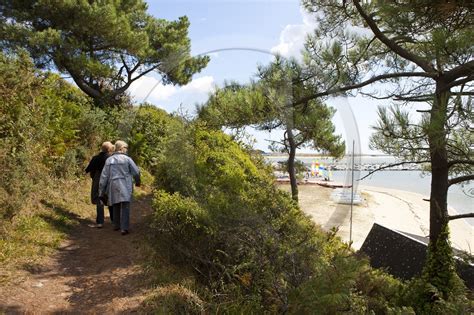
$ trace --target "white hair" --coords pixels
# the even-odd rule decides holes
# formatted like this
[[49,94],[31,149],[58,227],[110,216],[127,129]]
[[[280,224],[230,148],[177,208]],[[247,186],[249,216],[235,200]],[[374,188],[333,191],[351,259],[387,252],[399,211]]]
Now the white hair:
[[128,147],[127,143],[121,140],[117,140],[115,143],[115,152],[125,153],[127,151]]

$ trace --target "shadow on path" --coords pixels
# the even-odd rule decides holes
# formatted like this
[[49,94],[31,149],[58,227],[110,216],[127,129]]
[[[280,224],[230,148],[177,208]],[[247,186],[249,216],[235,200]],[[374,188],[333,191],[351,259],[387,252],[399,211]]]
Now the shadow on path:
[[148,285],[147,278],[140,265],[140,247],[146,232],[145,217],[151,213],[151,195],[146,196],[136,201],[132,202],[130,234],[122,236],[119,231],[113,231],[113,227],[107,217],[105,226],[100,229],[94,227],[92,220],[82,218],[67,209],[42,200],[42,204],[54,211],[55,215],[43,214],[42,218],[59,230],[68,234],[67,240],[63,242],[55,255],[42,266],[24,266],[28,273],[27,279],[12,290],[6,304],[0,304],[0,309],[8,313],[113,313],[131,312],[138,309],[143,300]]

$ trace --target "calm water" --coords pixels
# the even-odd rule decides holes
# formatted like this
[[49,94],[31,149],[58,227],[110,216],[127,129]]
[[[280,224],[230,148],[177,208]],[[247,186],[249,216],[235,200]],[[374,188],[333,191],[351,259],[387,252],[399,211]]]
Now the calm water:
[[[418,193],[428,198],[430,194],[431,174],[424,174],[420,171],[380,171],[373,174],[369,177],[359,182],[361,185],[374,186],[409,191]],[[454,185],[450,187],[448,195],[448,204],[460,213],[465,213],[474,212],[474,184],[472,183],[463,187],[460,185]],[[361,163],[392,163],[396,161],[393,157],[377,157],[365,156],[360,159]],[[342,171],[332,171],[332,180],[342,182],[350,183],[350,172]],[[303,157],[298,159],[307,164],[317,160],[324,163],[331,163],[331,159],[327,159]],[[367,174],[367,171],[360,171],[358,177],[356,171],[355,178],[361,178]],[[271,157],[267,160],[272,161],[284,160],[284,158]],[[468,219],[467,221],[474,226],[474,219]],[[346,162],[344,160],[339,163]]]
[[[419,171],[379,171],[364,179],[358,182],[362,185],[374,186],[409,191],[421,194],[429,198],[430,192],[431,176],[428,174],[423,174]],[[468,187],[463,187],[459,185],[454,185],[450,187],[448,195],[448,204],[460,213],[474,212],[474,198],[468,195]],[[333,180],[345,182],[346,181],[350,181],[350,173],[343,171],[333,171]],[[369,173],[365,171],[360,171],[360,178]],[[469,219],[469,224],[474,225],[474,219]],[[472,184],[470,186],[472,189]]]

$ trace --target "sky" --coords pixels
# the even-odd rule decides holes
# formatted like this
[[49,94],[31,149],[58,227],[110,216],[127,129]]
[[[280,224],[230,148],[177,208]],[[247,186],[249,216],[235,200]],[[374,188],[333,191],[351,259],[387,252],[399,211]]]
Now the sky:
[[[169,112],[178,111],[192,115],[196,110],[196,104],[203,104],[216,86],[221,86],[227,81],[249,82],[256,74],[258,65],[266,65],[274,59],[273,54],[277,53],[285,57],[299,58],[306,37],[315,27],[312,17],[301,8],[298,0],[170,0],[148,1],[149,13],[158,18],[173,20],[185,15],[190,19],[189,35],[192,47],[191,55],[206,54],[212,58],[207,67],[193,77],[192,82],[182,87],[170,85],[162,86],[159,75],[148,75],[133,84],[130,91],[133,98],[137,103],[145,100]],[[377,121],[376,109],[380,101],[363,97],[341,97],[328,100],[328,104],[338,109],[333,121],[336,126],[336,133],[341,134],[346,142],[346,152],[351,151],[354,140],[357,152],[373,154],[379,152],[370,150],[368,145],[372,126]],[[257,132],[250,128],[248,130],[256,140],[254,148],[268,151],[269,142],[265,139],[276,140],[281,139],[282,132]],[[312,152],[306,149],[299,152]]]

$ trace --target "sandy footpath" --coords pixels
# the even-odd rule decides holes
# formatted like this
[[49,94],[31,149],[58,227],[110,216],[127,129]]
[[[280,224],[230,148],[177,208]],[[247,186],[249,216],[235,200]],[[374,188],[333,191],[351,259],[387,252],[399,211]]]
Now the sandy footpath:
[[[367,186],[360,186],[358,190],[362,195],[364,201],[359,205],[353,206],[352,217],[352,234],[353,248],[360,249],[374,222],[389,228],[422,236],[429,236],[429,202],[422,200],[427,197],[416,193],[392,189]],[[303,211],[311,216],[315,222],[319,224],[326,230],[337,227],[339,236],[345,241],[349,241],[350,235],[350,205],[335,204],[330,197],[333,190],[315,185],[299,185],[299,202]],[[451,241],[453,246],[474,254],[474,227],[462,219],[450,221]],[[282,189],[289,190],[289,185],[282,185]],[[450,214],[455,214],[454,210],[450,208]]]

